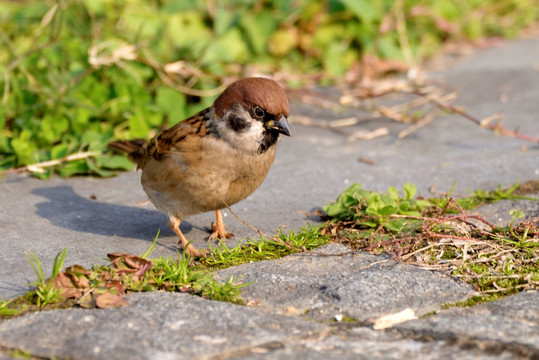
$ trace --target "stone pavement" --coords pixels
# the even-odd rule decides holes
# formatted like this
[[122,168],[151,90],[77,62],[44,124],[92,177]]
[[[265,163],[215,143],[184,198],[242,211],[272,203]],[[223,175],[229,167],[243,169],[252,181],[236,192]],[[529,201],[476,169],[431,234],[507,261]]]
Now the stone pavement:
[[[243,289],[242,296],[251,306],[242,306],[207,300],[184,294],[156,293],[128,295],[129,306],[121,309],[93,310],[75,309],[37,313],[0,323],[0,359],[9,358],[13,349],[24,350],[39,358],[108,359],[178,359],[185,358],[236,359],[358,359],[419,358],[494,359],[539,358],[539,292],[527,292],[473,308],[440,310],[442,305],[475,295],[473,289],[441,274],[390,261],[376,264],[382,258],[368,254],[342,255],[343,245],[332,244],[308,253],[226,269],[215,274],[221,279],[233,274],[255,284]],[[405,126],[383,119],[367,121],[358,126],[366,130],[388,125],[391,135],[366,142],[347,143],[343,135],[325,129],[292,125],[293,138],[282,139],[274,166],[263,185],[250,197],[232,208],[250,223],[272,234],[281,224],[295,230],[311,221],[297,211],[308,211],[330,202],[352,182],[361,182],[366,189],[382,191],[389,186],[401,187],[406,181],[418,185],[419,193],[428,196],[430,187],[446,193],[456,181],[455,193],[462,194],[478,188],[486,189],[539,179],[539,145],[511,138],[499,137],[459,117],[446,115],[400,141],[396,135]],[[147,200],[138,182],[140,174],[132,172],[110,179],[81,178],[41,180],[13,175],[0,183],[0,223],[1,235],[0,298],[6,299],[23,293],[35,276],[23,253],[31,250],[41,259],[46,273],[50,273],[53,257],[65,246],[67,250],[66,264],[89,265],[102,262],[108,252],[117,251],[144,254],[160,228],[161,232],[153,256],[176,256],[176,238],[168,228],[165,217],[150,206],[141,205]],[[516,41],[475,53],[451,69],[432,73],[432,77],[459,92],[457,103],[479,118],[503,111],[505,127],[539,137],[539,40],[529,39]],[[507,211],[518,207],[531,216],[539,216],[539,203],[528,201],[504,201],[478,210],[497,223],[507,221]],[[182,224],[182,230],[197,247],[208,247],[206,239],[213,214],[209,213],[191,217]],[[350,115],[293,103],[292,114],[330,120]],[[406,310],[411,319],[385,330],[373,330],[378,318]],[[229,229],[241,238],[256,235],[229,214],[225,219]],[[376,161],[372,166],[358,161],[359,156]]]

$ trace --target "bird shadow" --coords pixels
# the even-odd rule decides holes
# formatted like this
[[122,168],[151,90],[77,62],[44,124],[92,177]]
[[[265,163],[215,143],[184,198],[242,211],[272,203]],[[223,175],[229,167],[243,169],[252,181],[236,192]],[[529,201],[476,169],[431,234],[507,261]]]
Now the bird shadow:
[[[48,200],[36,204],[36,214],[42,218],[46,219],[56,226],[75,231],[110,236],[115,236],[153,241],[158,229],[160,229],[160,237],[175,236],[169,227],[166,217],[158,211],[103,202],[85,198],[75,193],[71,186],[56,186],[54,187],[34,189],[32,193],[43,197]],[[181,229],[185,235],[192,230],[192,224],[182,220]]]

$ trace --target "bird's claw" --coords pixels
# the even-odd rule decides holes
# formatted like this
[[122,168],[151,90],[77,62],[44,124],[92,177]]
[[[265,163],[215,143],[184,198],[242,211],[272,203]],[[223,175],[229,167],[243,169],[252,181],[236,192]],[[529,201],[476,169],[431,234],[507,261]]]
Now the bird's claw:
[[224,226],[220,226],[212,221],[211,228],[211,233],[208,240],[211,241],[219,239],[221,240],[225,240],[228,238],[234,237],[236,236],[232,233],[227,232]]
[[189,244],[182,250],[185,255],[190,255],[192,259],[193,258],[207,258],[207,253],[205,249],[199,250],[190,244]]

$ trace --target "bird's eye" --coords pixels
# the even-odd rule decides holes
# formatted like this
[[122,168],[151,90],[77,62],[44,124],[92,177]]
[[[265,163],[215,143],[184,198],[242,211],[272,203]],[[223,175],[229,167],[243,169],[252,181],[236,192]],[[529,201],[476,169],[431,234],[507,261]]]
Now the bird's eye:
[[263,118],[265,114],[264,110],[257,106],[254,109],[254,113],[257,117],[262,118]]

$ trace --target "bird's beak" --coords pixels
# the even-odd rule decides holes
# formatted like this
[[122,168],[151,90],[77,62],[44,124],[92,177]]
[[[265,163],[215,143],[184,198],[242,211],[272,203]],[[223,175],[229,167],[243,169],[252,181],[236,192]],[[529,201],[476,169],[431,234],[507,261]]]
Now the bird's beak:
[[277,121],[269,121],[268,126],[272,129],[274,129],[283,134],[291,137],[291,133],[287,119],[285,116],[281,116]]

